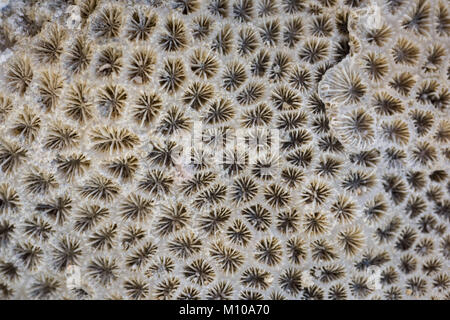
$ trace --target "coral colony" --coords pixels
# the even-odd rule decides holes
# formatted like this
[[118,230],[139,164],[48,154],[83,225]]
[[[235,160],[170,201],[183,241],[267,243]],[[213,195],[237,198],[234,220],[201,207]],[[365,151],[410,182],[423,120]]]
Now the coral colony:
[[450,7],[446,0],[74,0],[2,0],[0,24],[0,297],[9,299],[450,299],[450,140],[449,93]]

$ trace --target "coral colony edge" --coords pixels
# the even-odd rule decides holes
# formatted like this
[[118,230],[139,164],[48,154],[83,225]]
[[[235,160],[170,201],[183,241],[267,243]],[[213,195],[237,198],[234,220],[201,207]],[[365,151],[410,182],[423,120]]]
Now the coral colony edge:
[[449,93],[450,6],[443,0],[0,0],[0,298],[5,299],[431,299],[450,299],[450,140]]

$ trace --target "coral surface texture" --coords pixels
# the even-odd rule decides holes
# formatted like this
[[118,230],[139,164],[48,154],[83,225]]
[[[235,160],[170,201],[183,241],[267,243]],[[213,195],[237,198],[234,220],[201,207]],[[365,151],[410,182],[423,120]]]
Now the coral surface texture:
[[0,299],[307,299],[450,299],[450,61],[450,6],[447,0],[0,0]]

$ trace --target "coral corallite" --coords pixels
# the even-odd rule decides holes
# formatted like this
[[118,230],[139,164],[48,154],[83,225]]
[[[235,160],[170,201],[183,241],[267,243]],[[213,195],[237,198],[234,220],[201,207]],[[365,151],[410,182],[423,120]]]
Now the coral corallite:
[[0,298],[7,299],[450,299],[450,137],[449,90],[450,10],[447,0],[330,0],[71,0],[9,0],[0,9]]

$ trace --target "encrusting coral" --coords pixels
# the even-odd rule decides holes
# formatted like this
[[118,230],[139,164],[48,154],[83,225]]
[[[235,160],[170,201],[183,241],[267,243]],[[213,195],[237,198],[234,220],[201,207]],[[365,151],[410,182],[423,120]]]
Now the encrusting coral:
[[167,0],[71,0],[10,1],[0,11],[0,232],[0,297],[9,299],[450,299],[449,261],[450,257],[450,145],[449,90],[450,10],[447,2],[439,0]]

